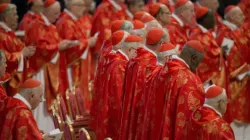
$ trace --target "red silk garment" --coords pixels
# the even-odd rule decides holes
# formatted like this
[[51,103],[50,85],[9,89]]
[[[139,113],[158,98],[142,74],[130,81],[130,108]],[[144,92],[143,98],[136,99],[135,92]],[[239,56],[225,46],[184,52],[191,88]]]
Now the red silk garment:
[[139,48],[138,50],[137,48],[137,57],[129,61],[126,71],[126,73],[124,82],[124,94],[122,108],[122,110],[121,127],[119,140],[130,140],[135,139],[137,131],[138,132],[142,130],[139,130],[139,126],[137,124],[142,118],[143,120],[143,116],[138,116],[145,110],[144,106],[146,105],[142,102],[141,98],[145,92],[146,77],[148,77],[153,70],[153,69],[156,65],[156,56],[152,53],[143,48]]
[[247,60],[245,60],[248,55],[246,53],[248,52],[246,48],[247,48],[247,40],[241,33],[240,34],[238,29],[234,30],[234,31],[227,27],[228,26],[223,25],[220,29],[217,40],[218,44],[222,44],[223,38],[225,37],[230,39],[234,41],[234,44],[230,52],[226,57],[227,63],[227,68],[226,66],[228,81],[228,88],[227,92],[229,101],[227,112],[225,114],[225,120],[229,122],[230,122],[236,119],[237,120],[245,122],[250,122],[249,117],[248,117],[250,114],[243,108],[249,106],[249,102],[246,101],[249,99],[247,88],[247,86],[249,81],[247,76],[242,79],[241,81],[236,79],[238,75],[249,70],[247,63]]
[[208,107],[202,106],[193,112],[191,117],[185,128],[186,128],[186,133],[185,131],[186,137],[182,140],[190,140],[188,139],[197,140],[233,140],[235,139],[234,134],[229,124],[221,118],[222,117],[218,114],[212,109]]
[[14,139],[19,140],[23,139],[28,140],[41,140],[43,139],[35,120],[31,111],[21,100],[10,97],[0,101],[0,115],[1,113],[0,120],[0,139],[5,140]]
[[223,68],[222,70],[223,64],[223,60],[222,51],[220,47],[218,45],[216,41],[212,35],[209,31],[201,31],[203,30],[199,27],[198,27],[191,33],[190,38],[190,40],[199,40],[204,47],[205,49],[204,57],[202,61],[199,65],[197,69],[197,74],[203,83],[209,82],[210,81],[217,85],[217,86],[224,87],[225,87],[225,72]]
[[93,27],[91,33],[93,35],[98,32],[100,32],[96,45],[94,49],[94,53],[100,53],[101,45],[102,47],[103,41],[104,41],[109,39],[111,35],[111,25],[113,21],[118,20],[124,20],[125,18],[125,14],[123,9],[122,9],[122,5],[118,5],[121,7],[119,10],[114,7],[109,1],[110,0],[105,0],[98,6],[93,17]]
[[7,95],[7,94],[3,86],[2,85],[1,83],[0,88],[0,99],[8,96]]
[[167,27],[170,37],[170,41],[173,45],[177,46],[175,45],[180,45],[180,50],[182,50],[182,48],[188,40],[187,31],[185,26],[183,26],[185,25],[181,26],[176,19],[172,17],[170,23],[167,25],[166,29]]
[[19,29],[18,27],[19,30],[27,31],[29,27],[29,24],[34,20],[37,18],[41,17],[40,16],[39,14],[36,14],[32,12],[31,14],[31,12],[27,12],[22,19],[19,25]]
[[9,95],[10,96],[14,95],[18,90],[18,87],[22,79],[22,74],[18,72],[17,71],[21,58],[22,51],[25,46],[23,42],[19,39],[18,39],[13,31],[8,31],[3,28],[0,25],[0,50],[1,48],[4,52],[6,56],[6,61],[7,65],[5,74],[1,79],[1,81],[7,81],[10,79],[12,80],[7,83],[7,88],[5,89],[9,92],[7,92]]
[[[184,131],[184,128],[187,122],[193,111],[204,103],[205,96],[203,86],[199,78],[195,74],[191,72],[188,66],[182,61],[177,59],[174,59],[167,64],[168,68],[168,71],[165,78],[164,77],[165,82],[165,86],[163,91],[158,91],[163,93],[157,93],[160,94],[164,94],[165,97],[163,99],[165,100],[164,105],[163,116],[159,116],[162,122],[160,125],[160,131],[161,134],[159,139],[173,139],[178,140],[182,139],[182,135]],[[158,137],[158,135],[155,136]]]
[[[52,104],[52,100],[56,99],[56,96],[58,92],[59,82],[59,63],[58,59],[55,64],[50,61],[57,55],[58,51],[58,45],[61,40],[58,34],[55,26],[51,24],[47,25],[43,19],[42,20],[42,17],[35,20],[31,23],[26,35],[26,44],[28,45],[32,45],[36,46],[36,51],[34,55],[29,58],[29,62],[28,63],[29,67],[27,71],[28,71],[28,77],[30,77],[37,73],[42,69],[44,69],[45,85],[45,94],[47,106],[47,109],[50,110],[50,105]],[[65,97],[65,94],[61,96]]]
[[103,138],[109,137],[113,139],[118,139],[119,135],[120,126],[121,112],[121,102],[123,90],[123,84],[126,66],[128,61],[124,55],[123,55],[118,51],[114,54],[110,54],[108,57],[109,61],[106,65],[105,67],[105,71],[106,75],[104,80],[101,82],[105,81],[103,92],[97,97],[101,99],[101,104],[98,109],[102,111],[100,112],[99,113],[98,126],[96,130],[97,139],[100,140],[105,139]]

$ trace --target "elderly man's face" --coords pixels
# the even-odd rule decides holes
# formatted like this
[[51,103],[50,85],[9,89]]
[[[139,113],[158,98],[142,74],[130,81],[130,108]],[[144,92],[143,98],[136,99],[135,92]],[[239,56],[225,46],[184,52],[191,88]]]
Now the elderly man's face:
[[208,8],[214,13],[216,13],[219,6],[219,4],[218,0],[205,0],[203,6],[207,7]]
[[233,18],[232,18],[237,25],[238,26],[240,26],[244,23],[245,17],[243,13],[240,8],[236,8],[238,9],[233,13]]
[[5,21],[8,26],[12,29],[15,30],[17,28],[18,22],[18,17],[17,13],[16,8],[12,8],[12,9],[9,10],[11,11],[7,11],[7,13],[5,17],[7,19]]
[[50,14],[47,15],[47,17],[50,22],[51,23],[55,23],[59,16],[61,12],[60,9],[61,8],[59,2],[56,2],[56,3],[52,5],[52,6],[47,9],[48,10],[50,10],[46,12]]
[[162,8],[162,10],[160,14],[159,15],[159,20],[161,20],[161,22],[167,25],[170,21],[171,17],[171,13],[167,6],[163,5],[165,6],[162,6],[161,10]]
[[134,14],[138,12],[143,11],[144,7],[144,1],[142,0],[138,0],[138,2],[134,3],[136,4],[131,5],[129,11],[130,9],[130,13],[131,11],[133,15]]
[[82,17],[84,12],[86,11],[86,6],[83,0],[74,0],[74,3],[73,3],[71,8],[70,9],[73,14],[78,18]]
[[186,9],[182,12],[183,14],[183,18],[185,18],[186,22],[189,22],[186,24],[195,25],[196,23],[196,19],[195,14],[194,7],[192,3],[193,2],[188,2],[187,5]]
[[30,97],[30,102],[32,109],[33,110],[37,108],[40,103],[41,101],[42,103],[42,99],[43,93],[42,86],[40,86],[35,89],[33,89]]
[[2,60],[0,62],[0,79],[3,75],[4,76],[6,69],[7,65],[6,62],[6,58],[4,54],[4,52],[1,52],[0,54],[2,58]]
[[33,5],[32,7],[35,7],[33,8],[32,9],[32,11],[38,14],[42,12],[43,10],[44,5],[43,0],[34,0]]

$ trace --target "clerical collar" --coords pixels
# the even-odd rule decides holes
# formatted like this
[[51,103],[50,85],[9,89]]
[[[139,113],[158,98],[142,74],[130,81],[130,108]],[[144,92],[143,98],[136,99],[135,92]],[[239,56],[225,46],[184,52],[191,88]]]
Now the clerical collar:
[[116,50],[112,49],[110,53],[116,53]]
[[213,110],[221,117],[222,117],[222,114],[213,107],[207,104],[202,105],[206,107],[207,107]]
[[128,60],[129,60],[128,56],[120,49],[118,49],[118,53],[119,52]]
[[12,30],[12,29],[8,27],[5,23],[0,21],[0,26],[7,32],[13,31]]
[[72,15],[74,14],[67,9],[64,9],[64,12],[69,15],[72,19],[76,21],[78,18],[74,15]]
[[41,13],[41,16],[47,26],[51,26],[49,25],[51,24],[48,19],[45,15]]
[[113,0],[108,0],[112,5],[114,8],[118,10],[122,10],[121,6],[118,4]]
[[24,97],[17,93],[13,98],[14,98],[21,100],[27,107],[28,105],[28,107],[31,111],[31,107],[32,108],[30,104]]
[[151,52],[157,59],[157,54],[145,46],[143,48],[148,51]]
[[184,24],[180,18],[174,13],[172,15],[173,18],[177,20],[177,21],[180,25],[182,28],[184,25]]
[[181,61],[189,68],[190,68],[188,64],[181,58],[177,55],[172,55],[172,59],[175,59]]
[[208,32],[208,30],[201,25],[199,24],[197,24],[198,26],[202,31],[204,33]]
[[127,14],[129,18],[133,19],[134,16],[133,15],[127,8],[126,10],[126,14]]
[[34,15],[36,14],[32,11],[28,11],[29,14]]
[[226,20],[225,19],[222,23],[232,30],[233,31],[237,29],[238,27],[234,24]]

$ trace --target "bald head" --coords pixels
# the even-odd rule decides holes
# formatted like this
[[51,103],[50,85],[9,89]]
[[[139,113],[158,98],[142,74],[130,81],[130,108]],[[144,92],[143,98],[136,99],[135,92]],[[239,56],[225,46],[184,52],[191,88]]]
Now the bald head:
[[42,103],[43,89],[42,85],[39,86],[34,88],[21,88],[19,92],[19,94],[27,100],[30,104],[32,108],[31,109],[33,110],[37,108],[37,107],[40,103],[41,101]]
[[177,16],[181,19],[184,24],[191,25],[195,25],[196,21],[194,9],[194,6],[192,2],[190,1],[188,1],[188,2],[181,6],[175,9],[175,11],[174,11]]
[[186,44],[185,45],[181,52],[180,56],[189,66],[191,70],[191,71],[195,72],[196,70],[196,69],[200,63],[203,59],[204,55],[203,52],[201,52],[196,49],[193,48],[195,47]]
[[234,24],[238,27],[240,27],[244,22],[245,18],[244,14],[241,9],[237,6],[233,8],[227,13],[226,13],[224,17],[225,17],[225,19]]
[[7,8],[5,9],[3,13],[0,14],[0,21],[4,22],[7,26],[14,30],[17,28],[18,21],[18,17],[16,9],[16,6],[13,4],[8,4]]
[[43,10],[44,3],[43,0],[33,0],[33,2],[31,2],[28,6],[31,11],[37,14],[40,14]]
[[209,9],[214,13],[216,13],[219,6],[219,4],[218,0],[198,0],[199,4],[203,6],[208,8]]
[[45,7],[43,12],[44,14],[48,19],[50,23],[52,23],[56,22],[56,21],[58,18],[60,14],[61,7],[59,2],[56,2],[54,3],[48,7]]

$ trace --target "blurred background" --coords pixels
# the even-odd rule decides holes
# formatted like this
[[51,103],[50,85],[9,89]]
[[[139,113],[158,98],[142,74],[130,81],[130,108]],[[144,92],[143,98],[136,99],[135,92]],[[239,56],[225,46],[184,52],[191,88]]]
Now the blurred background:
[[[27,11],[28,9],[27,0],[12,0],[10,1],[13,3],[17,5],[17,9],[19,17],[19,21],[21,20],[23,16]],[[227,5],[236,4],[241,0],[219,0],[220,4],[220,6],[218,10],[218,12],[222,17],[224,14],[224,9]],[[95,4],[95,8],[96,7],[103,1],[101,0],[93,0],[93,3]],[[61,4],[63,10],[65,6],[64,1],[65,0],[58,0]],[[7,0],[0,0],[1,1],[9,1],[11,0]],[[145,2],[146,4],[148,0],[144,0]],[[190,0],[194,2],[197,0]]]

